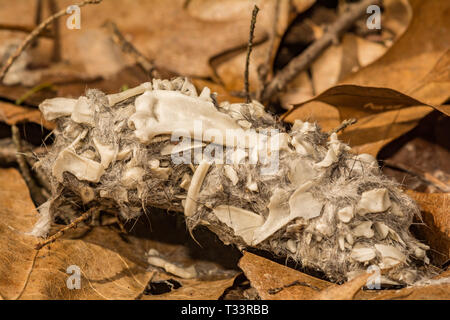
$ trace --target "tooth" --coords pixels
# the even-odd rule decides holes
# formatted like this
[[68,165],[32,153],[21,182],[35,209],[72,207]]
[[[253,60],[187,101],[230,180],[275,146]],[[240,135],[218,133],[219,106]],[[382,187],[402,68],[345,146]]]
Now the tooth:
[[204,160],[202,160],[195,171],[192,178],[188,191],[184,209],[184,213],[187,218],[195,214],[197,207],[197,200],[201,186],[206,175],[206,174],[210,167],[210,163]]

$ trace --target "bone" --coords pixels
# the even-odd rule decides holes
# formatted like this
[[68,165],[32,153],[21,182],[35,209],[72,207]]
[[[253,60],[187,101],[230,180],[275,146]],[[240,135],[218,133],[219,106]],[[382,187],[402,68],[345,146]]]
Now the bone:
[[78,100],[77,99],[61,98],[54,98],[50,99],[46,99],[38,106],[43,115],[46,120],[51,121],[61,117],[70,116],[72,113]]
[[143,93],[147,90],[151,90],[153,88],[152,87],[151,83],[147,82],[136,87],[114,94],[107,95],[107,98],[109,106],[112,107],[118,103],[128,99],[135,96],[139,95]]
[[84,158],[78,155],[71,149],[67,148],[60,153],[56,159],[52,170],[52,174],[59,182],[63,182],[63,173],[67,171],[71,173],[76,176],[79,180],[86,181],[95,182],[99,182],[100,178],[104,172],[104,167],[99,163],[94,161],[87,158]]
[[379,213],[385,211],[391,207],[391,202],[389,198],[388,191],[384,188],[377,188],[379,189],[374,189],[363,193],[359,202],[358,203],[357,210],[358,214],[363,216],[369,213]]
[[377,251],[381,254],[382,258],[382,265],[379,267],[386,268],[392,267],[400,263],[406,263],[406,257],[401,251],[394,247],[389,245],[378,244],[374,244]]
[[90,103],[88,98],[83,96],[81,96],[77,101],[75,105],[71,114],[71,118],[74,122],[91,126],[95,126],[94,113],[95,113],[94,106]]
[[229,227],[233,229],[236,236],[240,236],[249,246],[251,244],[254,237],[254,233],[257,228],[261,226],[264,222],[264,218],[259,215],[247,210],[231,206],[223,205],[216,207],[213,211],[216,216],[221,222],[226,224]]
[[359,248],[353,248],[351,252],[351,258],[359,262],[366,262],[371,260],[375,258],[376,257],[376,253],[374,249],[372,248],[361,247]]
[[210,163],[206,160],[202,160],[195,171],[191,181],[190,186],[187,193],[187,196],[184,208],[184,214],[187,218],[193,216],[196,212],[197,205],[197,201],[200,189],[206,174],[210,167]]

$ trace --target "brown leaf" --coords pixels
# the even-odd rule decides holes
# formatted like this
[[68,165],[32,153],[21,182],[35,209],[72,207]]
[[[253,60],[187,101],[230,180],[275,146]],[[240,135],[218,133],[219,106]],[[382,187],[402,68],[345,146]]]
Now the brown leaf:
[[182,286],[167,293],[159,295],[143,295],[141,299],[144,300],[217,300],[224,294],[225,290],[232,286],[237,275],[223,279],[210,281],[195,279],[183,279],[165,274],[167,275],[160,276],[159,279],[173,279],[180,283]]
[[322,300],[352,300],[357,292],[367,283],[367,280],[373,275],[370,273],[363,273],[350,281],[344,283],[344,284],[337,286],[331,286],[320,291],[313,299]]
[[[53,244],[38,251],[34,249],[37,239],[24,233],[31,231],[37,219],[37,213],[30,198],[25,184],[17,170],[13,169],[0,169],[0,180],[8,184],[8,189],[0,191],[0,244],[0,295],[5,299],[135,299],[144,289],[151,276],[152,272],[147,271],[145,261],[137,243],[133,246],[123,244],[112,250],[96,244],[92,243],[92,239],[97,239],[97,242],[117,242],[119,237],[112,229],[94,228],[89,236],[91,242],[82,240],[61,239]],[[72,265],[77,265],[81,271],[81,290],[68,290],[66,282],[70,274],[66,273],[67,268]]]
[[438,0],[409,0],[414,14],[406,33],[389,49],[385,55],[372,64],[343,80],[342,84],[390,88],[406,94],[427,104],[438,105],[443,103],[449,98],[450,78],[448,61],[450,45],[450,22],[448,15],[450,8],[450,2]]
[[251,284],[257,291],[261,298],[267,300],[305,300],[312,299],[319,291],[335,285],[332,283],[318,279],[277,263],[245,251],[243,256],[239,262],[239,266],[244,272]]
[[434,249],[430,253],[431,257],[436,264],[442,265],[449,260],[450,256],[450,193],[434,193],[430,194],[426,193],[421,193],[410,190],[406,191],[418,204],[421,210],[423,219],[425,226],[417,225],[417,232],[419,237],[426,239],[427,243]]
[[44,119],[41,113],[38,109],[27,107],[15,105],[11,103],[0,101],[0,120],[10,125],[14,125],[20,123],[29,122],[33,122],[37,124],[42,125],[51,131],[55,128],[55,124]]

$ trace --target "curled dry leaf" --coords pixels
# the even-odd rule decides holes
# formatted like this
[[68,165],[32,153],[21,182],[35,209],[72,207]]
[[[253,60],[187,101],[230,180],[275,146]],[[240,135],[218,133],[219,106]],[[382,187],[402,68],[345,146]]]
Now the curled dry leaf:
[[434,262],[439,265],[445,264],[450,258],[450,193],[422,193],[409,190],[407,192],[418,204],[421,210],[424,224],[423,226],[419,225],[416,227],[420,237],[424,238],[433,249],[430,254]]
[[248,252],[245,252],[239,263],[239,267],[244,271],[244,273],[261,298],[267,300],[306,300],[314,298],[318,292],[326,288],[335,286],[334,284],[316,278],[264,258]]
[[[437,0],[423,1],[411,0],[413,18],[406,32],[381,58],[341,81],[338,85],[329,89],[313,99],[336,107],[339,111],[341,120],[353,117],[359,119],[358,124],[348,128],[341,139],[348,142],[360,152],[364,152],[376,155],[383,146],[410,130],[426,115],[434,109],[425,107],[430,104],[442,112],[448,114],[448,108],[439,106],[447,100],[450,86],[450,74],[448,70],[448,60],[450,45],[450,24],[446,13],[450,8],[450,3]],[[291,123],[297,118],[296,111],[310,102],[306,102],[298,105],[283,116],[284,120]]]
[[[151,276],[152,272],[146,270],[146,261],[138,261],[144,257],[140,255],[139,243],[125,244],[115,232],[111,230],[96,228],[89,235],[89,241],[62,239],[48,247],[38,251],[34,249],[38,239],[25,234],[31,231],[38,215],[28,194],[26,186],[16,169],[0,169],[0,178],[4,183],[8,183],[8,188],[0,192],[0,235],[1,239],[0,256],[0,295],[5,299],[133,299],[143,292]],[[81,290],[70,290],[67,286],[67,279],[71,275],[65,272],[69,266],[79,266],[81,273]],[[112,248],[106,248],[96,243],[101,243],[107,238]]]
[[50,122],[45,120],[41,113],[38,109],[27,107],[15,105],[11,103],[5,102],[0,102],[0,121],[7,123],[5,124],[13,125],[25,122],[32,122],[41,125],[50,130],[54,129],[55,125]]

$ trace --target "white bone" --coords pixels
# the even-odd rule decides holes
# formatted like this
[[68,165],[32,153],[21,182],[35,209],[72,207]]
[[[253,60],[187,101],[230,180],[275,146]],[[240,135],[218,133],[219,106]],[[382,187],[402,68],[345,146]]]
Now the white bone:
[[229,165],[225,165],[224,168],[224,172],[226,177],[231,181],[233,185],[236,185],[238,183],[239,179],[239,178],[235,170]]
[[320,215],[322,210],[323,204],[314,198],[311,193],[305,192],[300,188],[293,193],[289,199],[290,215],[291,219],[299,217],[304,219],[309,220],[316,217]]
[[125,147],[125,148],[118,152],[116,157],[117,158],[115,159],[120,161],[125,159],[132,153],[132,149],[129,147]]
[[187,196],[184,208],[184,213],[187,218],[195,214],[197,207],[197,201],[198,197],[202,184],[207,172],[210,167],[210,163],[204,160],[202,160],[195,171],[192,178],[187,194]]
[[374,249],[373,248],[361,247],[356,247],[352,249],[351,254],[351,258],[357,261],[362,262],[370,261],[376,257],[376,253]]
[[101,142],[96,138],[94,138],[93,141],[95,147],[100,155],[101,163],[104,168],[108,168],[111,163],[115,162],[118,153],[117,146],[108,145]]
[[171,154],[176,154],[180,152],[184,152],[188,150],[199,148],[206,146],[206,144],[200,141],[187,138],[183,138],[181,142],[177,144],[169,144],[162,148],[161,153],[163,156]]
[[66,148],[59,154],[54,163],[52,170],[52,174],[59,182],[63,183],[63,172],[67,171],[71,173],[76,176],[80,180],[84,180],[92,182],[99,182],[100,178],[104,172],[104,167],[99,163],[90,159],[82,157],[78,155],[70,148]]
[[249,173],[247,178],[246,187],[249,191],[256,192],[258,191],[258,186],[256,182],[254,181],[253,180],[251,174]]
[[185,173],[182,178],[181,182],[180,183],[180,187],[186,190],[187,191],[191,182],[191,176],[189,174]]
[[345,249],[345,241],[343,236],[339,236],[338,239],[338,244],[341,251],[344,251]]
[[[227,130],[234,129],[243,131],[241,127],[229,116],[216,110],[213,103],[206,101],[202,101],[175,91],[154,90],[146,92],[135,100],[136,113],[131,116],[129,120],[129,126],[135,128],[135,134],[141,143],[149,143],[153,137],[163,134],[171,134],[178,131],[182,137],[186,135],[190,137],[194,136],[194,133],[198,134],[203,141],[213,142],[211,137],[204,136],[205,131],[221,133],[223,140],[226,136]],[[224,145],[228,145],[224,141]],[[240,139],[237,142],[239,145]]]
[[49,121],[54,120],[58,118],[71,115],[77,102],[77,99],[63,98],[54,98],[50,99],[46,99],[38,106],[43,115],[45,119]]
[[170,175],[172,171],[172,168],[168,167],[167,168],[161,167],[160,166],[160,161],[156,159],[152,159],[154,160],[150,160],[149,165],[150,163],[150,169],[152,173],[152,175],[156,177],[157,178],[164,180],[168,180]]
[[385,211],[391,207],[391,201],[390,201],[387,189],[383,188],[377,188],[379,189],[374,189],[363,193],[359,202],[358,201],[357,210],[358,214],[363,215],[370,213],[376,213]]
[[313,168],[312,164],[308,160],[302,159],[298,159],[289,163],[288,178],[292,184],[296,185],[300,185],[306,182],[306,181],[314,179],[317,176],[317,172]]
[[129,89],[115,94],[111,94],[106,96],[110,107],[111,107],[122,101],[123,101],[132,97],[143,93],[147,90],[151,90],[152,86],[150,82],[146,82],[134,88]]
[[188,279],[192,279],[197,277],[197,272],[194,265],[189,266],[191,267],[185,268],[181,267],[174,264],[160,257],[156,256],[149,256],[147,260],[149,264],[153,265],[154,266],[162,268],[168,273],[170,273],[181,278]]
[[353,218],[354,214],[354,209],[352,206],[348,206],[343,208],[342,208],[337,211],[337,216],[339,220],[345,223],[347,223]]
[[318,169],[323,168],[329,167],[330,166],[336,162],[337,162],[338,158],[335,152],[332,148],[329,148],[325,157],[323,160],[315,164],[314,163],[314,168]]
[[225,205],[221,205],[213,209],[213,211],[217,218],[223,223],[234,230],[235,235],[242,237],[245,242],[250,245],[253,239],[254,235],[254,231],[264,223],[264,218],[256,213],[239,208]]
[[372,222],[370,221],[366,221],[361,223],[351,231],[355,237],[362,237],[371,238],[374,236],[374,232],[371,227],[372,226]]
[[374,225],[375,230],[376,230],[378,235],[380,239],[385,239],[389,233],[390,229],[390,228],[383,223],[381,222],[375,222]]
[[345,238],[348,243],[348,244],[353,245],[354,243],[354,239],[351,233],[347,233],[345,237]]
[[79,97],[73,109],[71,116],[71,118],[74,122],[88,125],[93,126],[95,125],[95,121],[94,117],[95,111],[94,107],[90,102],[88,98],[84,96],[80,96],[82,97]]
[[377,160],[372,155],[366,154],[359,154],[351,159],[346,161],[347,166],[349,167],[352,173],[357,173],[363,175],[364,173],[368,173],[370,172],[374,174],[378,174],[379,172],[379,168]]
[[388,245],[379,244],[375,244],[375,247],[377,251],[381,254],[382,258],[382,268],[386,268],[394,266],[400,263],[406,263],[406,256],[398,249],[392,246]]

